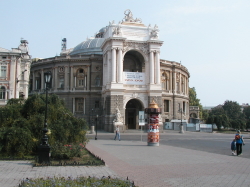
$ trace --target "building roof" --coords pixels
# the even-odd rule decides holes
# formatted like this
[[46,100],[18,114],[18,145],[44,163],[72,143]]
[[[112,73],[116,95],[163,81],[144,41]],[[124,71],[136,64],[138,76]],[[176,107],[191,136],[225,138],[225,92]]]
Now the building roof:
[[100,46],[101,46],[105,39],[106,38],[89,38],[91,39],[87,39],[87,40],[82,42],[75,47],[70,53],[70,55],[80,54],[82,55],[86,54],[86,55],[91,53],[92,54],[103,54],[103,53]]
[[11,52],[11,51],[0,47],[0,52]]

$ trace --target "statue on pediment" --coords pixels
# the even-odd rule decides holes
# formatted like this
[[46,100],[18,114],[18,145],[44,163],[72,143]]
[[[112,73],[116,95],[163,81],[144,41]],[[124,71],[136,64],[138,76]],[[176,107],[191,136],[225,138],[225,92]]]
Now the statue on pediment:
[[157,25],[154,25],[156,26],[152,29],[150,37],[153,39],[158,39],[158,36],[159,30]]
[[[130,12],[132,11],[128,9],[124,11],[125,16],[124,19],[125,22],[131,22],[142,23],[142,20],[139,18],[134,19],[133,16],[132,12]],[[122,22],[123,24],[123,21]]]
[[128,9],[127,10],[126,9],[124,13],[125,15],[125,19],[124,17],[125,21],[129,22],[133,22],[133,16],[132,12]]

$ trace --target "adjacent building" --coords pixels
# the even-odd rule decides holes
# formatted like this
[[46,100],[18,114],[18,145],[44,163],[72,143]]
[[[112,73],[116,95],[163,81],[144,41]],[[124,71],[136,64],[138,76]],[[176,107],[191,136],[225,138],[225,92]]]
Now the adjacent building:
[[8,50],[0,47],[0,106],[2,106],[6,105],[7,101],[10,99],[15,98],[19,98],[21,97],[25,99],[28,97],[29,77],[31,61],[31,56],[29,55],[28,42],[27,40],[21,39],[20,44],[17,48],[12,48],[12,50]]
[[162,108],[162,112],[160,116],[160,123],[173,121],[177,126],[181,120],[186,121],[189,119],[189,79],[190,75],[186,67],[177,62],[165,60],[160,58],[161,50],[163,43],[160,39],[158,26],[144,25],[141,19],[135,18],[129,9],[124,12],[125,17],[118,23],[111,22],[106,26],[101,28],[93,38],[89,38],[72,49],[67,49],[67,41],[65,37],[62,41],[62,50],[60,56],[43,59],[34,59],[31,66],[30,83],[30,94],[39,93],[43,93],[45,88],[44,77],[44,73],[48,71],[52,72],[52,79],[49,85],[49,93],[55,93],[65,100],[66,105],[77,117],[84,118],[91,125],[98,122],[98,129],[102,129],[106,131],[114,131],[114,122],[118,122],[122,131],[129,129],[140,129],[139,120],[145,120],[139,118],[139,111],[144,111],[153,100]]

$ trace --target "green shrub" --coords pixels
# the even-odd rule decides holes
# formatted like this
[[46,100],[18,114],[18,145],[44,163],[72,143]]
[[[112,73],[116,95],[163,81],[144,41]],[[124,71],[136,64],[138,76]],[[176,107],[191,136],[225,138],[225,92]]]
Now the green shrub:
[[82,143],[76,144],[67,144],[63,145],[62,143],[58,142],[57,142],[52,146],[51,147],[51,158],[56,159],[70,159],[74,157],[81,157],[83,153],[84,145]]
[[[46,103],[45,95],[38,95],[36,94],[29,97],[27,100],[13,99],[8,102],[6,106],[0,108],[0,154],[8,156],[20,156],[30,154],[36,154],[38,145],[40,144],[43,135],[42,130],[44,126],[45,109]],[[47,122],[49,131],[48,136],[48,142],[51,146],[53,151],[58,155],[60,154],[60,149],[67,158],[72,156],[62,148],[55,149],[58,141],[63,145],[73,143],[73,146],[76,142],[85,143],[87,140],[85,135],[88,128],[84,119],[77,118],[64,106],[64,102],[56,95],[52,94],[48,96],[48,117]],[[79,153],[73,153],[76,155]]]

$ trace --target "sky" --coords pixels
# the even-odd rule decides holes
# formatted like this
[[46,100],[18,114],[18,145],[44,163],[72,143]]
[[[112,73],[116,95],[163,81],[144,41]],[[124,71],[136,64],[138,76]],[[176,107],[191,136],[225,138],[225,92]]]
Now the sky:
[[20,43],[21,38],[28,40],[29,44],[30,54],[34,58],[44,58],[53,57],[60,54],[61,48],[61,40],[67,37],[67,48],[73,48],[90,37],[94,36],[101,28],[106,26],[113,20],[117,23],[124,18],[124,11],[128,9],[132,11],[134,18],[141,18],[143,24],[153,26],[156,24],[159,28],[159,39],[164,42],[161,48],[160,58],[166,60],[179,62],[187,68],[190,74],[189,87],[195,87],[197,97],[203,106],[216,106],[223,103],[227,100],[235,101],[241,104],[246,103],[250,103],[250,88],[249,83],[250,59],[250,0],[244,0],[140,0],[49,0],[7,0],[0,0],[2,6],[0,13],[1,20],[0,33],[0,47],[10,50],[17,47]]

